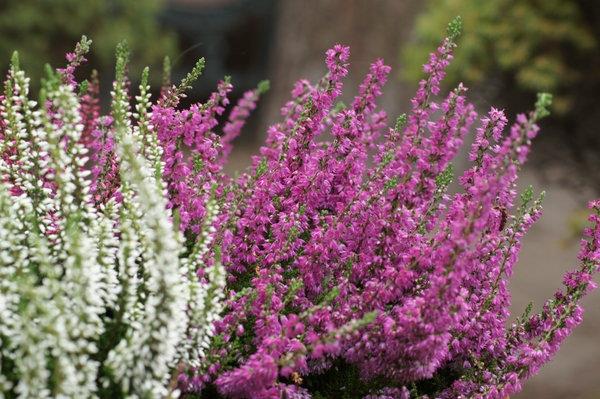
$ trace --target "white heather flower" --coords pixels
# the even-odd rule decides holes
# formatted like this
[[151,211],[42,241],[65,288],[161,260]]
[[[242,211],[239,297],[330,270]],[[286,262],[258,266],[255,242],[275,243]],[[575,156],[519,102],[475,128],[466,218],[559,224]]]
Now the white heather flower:
[[[28,99],[28,80],[14,59],[0,107],[3,128],[0,154],[16,154],[0,158],[0,324],[0,397],[37,398],[79,398],[110,397],[145,398],[176,397],[179,392],[168,385],[176,366],[190,352],[181,353],[179,348],[197,344],[196,363],[212,332],[211,323],[218,316],[224,283],[224,269],[218,264],[209,269],[210,283],[205,286],[189,273],[182,236],[173,226],[171,212],[167,210],[166,191],[162,178],[162,151],[149,120],[150,97],[146,70],[135,114],[130,113],[124,82],[125,57],[121,53],[117,63],[117,78],[113,92],[113,113],[120,165],[122,202],[111,199],[96,207],[91,198],[86,149],[80,142],[83,129],[79,100],[72,85],[62,82],[61,75],[51,76],[45,84],[41,106]],[[194,253],[194,264],[206,253],[212,234],[203,234]],[[214,221],[217,210],[215,203],[209,205],[208,229]],[[136,117],[138,123],[132,127],[131,117]]]
[[185,260],[185,265],[189,296],[187,312],[190,320],[186,334],[179,350],[182,360],[193,367],[199,367],[204,356],[205,349],[209,346],[209,342],[214,333],[213,328],[213,322],[218,318],[222,308],[221,304],[224,296],[225,280],[225,269],[217,258],[215,264],[206,270],[209,280],[208,284],[204,284],[197,280],[196,270],[202,267],[203,257],[208,252],[209,246],[214,237],[214,230],[212,226],[219,211],[219,207],[215,200],[211,199],[207,204],[207,211],[201,232],[190,257]]

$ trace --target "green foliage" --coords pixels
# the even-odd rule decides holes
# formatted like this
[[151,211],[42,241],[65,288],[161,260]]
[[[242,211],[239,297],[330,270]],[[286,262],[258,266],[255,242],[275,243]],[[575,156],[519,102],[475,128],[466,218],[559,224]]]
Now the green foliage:
[[450,185],[454,178],[454,169],[453,164],[450,163],[436,178],[435,181],[436,181],[436,185],[441,191],[445,191],[449,185]]
[[33,0],[1,0],[0,6],[0,59],[3,63],[1,69],[6,70],[11,53],[15,49],[19,51],[23,67],[30,71],[32,82],[37,82],[42,75],[44,63],[48,62],[55,67],[65,65],[64,55],[84,33],[95,38],[98,43],[89,55],[94,65],[108,72],[112,66],[115,45],[125,38],[136,56],[132,60],[132,69],[137,70],[148,64],[160,64],[164,54],[172,54],[175,50],[175,40],[171,33],[163,31],[157,22],[157,15],[163,5],[163,0]]
[[[461,15],[466,30],[448,73],[447,83],[453,85],[461,80],[470,85],[483,82],[487,79],[500,77],[509,79],[508,83],[515,82],[517,88],[526,92],[548,91],[558,94],[554,106],[555,111],[561,113],[571,110],[573,93],[569,93],[568,88],[586,78],[586,58],[597,57],[599,46],[598,38],[594,34],[594,22],[588,18],[580,2],[576,0],[497,0],[491,1],[469,0],[428,0],[424,11],[418,18],[416,24],[416,41],[403,48],[404,69],[403,77],[412,81],[422,77],[421,62],[440,40],[439,33],[452,15]],[[449,35],[458,31],[459,22],[453,21],[449,27]]]
[[400,131],[406,125],[407,121],[407,115],[403,113],[404,114],[399,115],[396,121],[394,129],[397,131]]
[[257,86],[257,94],[261,95],[266,93],[270,88],[270,81],[268,80],[261,80]]
[[460,16],[456,16],[448,25],[447,30],[447,37],[453,41],[457,39],[460,35],[462,31],[463,27],[462,26],[462,19]]
[[353,399],[362,398],[386,382],[389,386],[389,381],[383,381],[377,378],[373,380],[366,381],[360,378],[360,372],[356,367],[345,362],[338,360],[322,374],[310,375],[304,379],[303,385],[307,387],[315,399],[327,399],[331,398],[348,399]]
[[261,158],[261,160],[256,170],[256,176],[257,178],[261,176],[266,172],[268,168],[268,164],[266,158]]
[[535,110],[534,117],[536,121],[550,115],[549,109],[552,103],[553,96],[548,93],[537,93],[537,100],[535,104]]

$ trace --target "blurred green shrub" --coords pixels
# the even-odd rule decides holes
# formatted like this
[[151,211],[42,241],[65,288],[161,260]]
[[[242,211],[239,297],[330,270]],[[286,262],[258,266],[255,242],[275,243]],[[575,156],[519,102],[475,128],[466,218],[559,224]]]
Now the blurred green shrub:
[[464,21],[465,31],[453,62],[449,70],[448,83],[454,84],[461,80],[470,85],[500,79],[506,85],[525,92],[548,91],[556,94],[554,109],[559,115],[569,112],[574,106],[574,98],[578,91],[576,87],[584,83],[598,65],[599,51],[600,46],[597,31],[599,2],[582,0],[428,0],[423,11],[416,21],[415,40],[403,49],[404,66],[403,76],[410,81],[422,77],[421,66],[423,58],[433,49],[439,38],[439,33],[452,15],[461,15]]
[[174,35],[160,28],[157,17],[162,7],[162,0],[0,0],[0,59],[5,63],[0,65],[0,70],[5,71],[9,68],[5,60],[9,60],[13,51],[18,50],[21,57],[21,62],[31,73],[32,82],[37,82],[43,71],[43,64],[48,62],[55,66],[64,65],[64,54],[71,49],[83,34],[93,38],[96,44],[93,51],[88,57],[93,65],[103,70],[111,70],[116,44],[125,39],[136,56],[132,61],[131,67],[137,70],[146,65],[158,65],[165,54],[172,55],[175,48]]

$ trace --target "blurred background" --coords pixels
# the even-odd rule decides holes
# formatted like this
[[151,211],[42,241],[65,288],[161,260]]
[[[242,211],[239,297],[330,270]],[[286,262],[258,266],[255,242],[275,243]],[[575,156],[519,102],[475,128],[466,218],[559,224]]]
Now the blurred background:
[[[553,116],[542,123],[542,135],[536,140],[532,157],[521,176],[521,183],[547,192],[544,215],[525,240],[521,256],[512,279],[514,313],[519,315],[531,300],[538,309],[560,284],[563,272],[575,265],[579,236],[586,220],[585,202],[600,193],[600,0],[172,0],[0,0],[0,70],[6,71],[12,50],[20,51],[21,62],[35,83],[42,75],[44,62],[58,67],[83,33],[94,41],[89,64],[80,72],[87,77],[92,67],[100,72],[102,92],[107,95],[112,77],[115,44],[126,38],[133,52],[130,74],[138,77],[144,65],[151,65],[155,89],[160,87],[163,56],[171,57],[174,82],[185,76],[199,57],[206,57],[206,71],[189,96],[188,101],[204,100],[222,77],[230,74],[235,88],[233,101],[261,80],[270,78],[271,88],[238,141],[229,169],[233,173],[249,164],[250,156],[259,147],[269,122],[275,121],[294,81],[300,78],[316,80],[324,73],[323,57],[325,50],[337,42],[351,45],[352,65],[345,87],[345,100],[351,99],[371,61],[381,56],[393,69],[382,102],[391,119],[407,110],[428,53],[436,47],[449,20],[460,14],[464,19],[464,31],[446,82],[446,89],[464,81],[481,113],[493,104],[506,109],[509,115],[530,109],[539,90],[555,94]],[[519,398],[600,398],[600,296],[597,291],[586,299],[585,321],[563,346],[554,361],[528,383]]]

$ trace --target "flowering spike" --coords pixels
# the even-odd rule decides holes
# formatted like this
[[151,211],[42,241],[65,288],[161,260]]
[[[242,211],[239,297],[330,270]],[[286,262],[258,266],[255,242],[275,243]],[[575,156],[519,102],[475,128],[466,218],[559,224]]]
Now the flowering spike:
[[143,70],[142,73],[140,82],[140,86],[142,86],[144,87],[148,85],[149,71],[149,67],[146,66]]
[[461,35],[463,27],[462,17],[461,16],[457,16],[448,24],[447,31],[447,35],[450,40],[454,41]]
[[171,61],[169,56],[165,56],[163,60],[162,69],[162,89],[167,88],[171,86],[171,82],[172,68]]
[[258,84],[256,89],[245,92],[236,105],[231,111],[229,115],[228,121],[223,128],[224,135],[222,136],[221,141],[222,146],[220,163],[225,164],[232,149],[232,142],[240,133],[252,111],[256,108],[256,104],[259,100],[260,96],[268,91],[270,84],[268,80],[263,80]]
[[176,90],[177,92],[181,94],[190,89],[195,81],[199,78],[203,71],[205,66],[205,60],[202,56],[196,63],[193,68],[180,83]]
[[19,70],[19,55],[18,51],[14,51],[12,54],[11,61],[10,65],[13,70]]
[[116,81],[122,84],[125,78],[126,68],[129,61],[129,49],[128,45],[126,41],[122,41],[117,45],[116,52],[116,60],[115,77]]
[[550,115],[549,107],[551,106],[552,102],[552,95],[548,93],[537,93],[537,100],[535,104],[535,121],[539,120],[549,115]]

